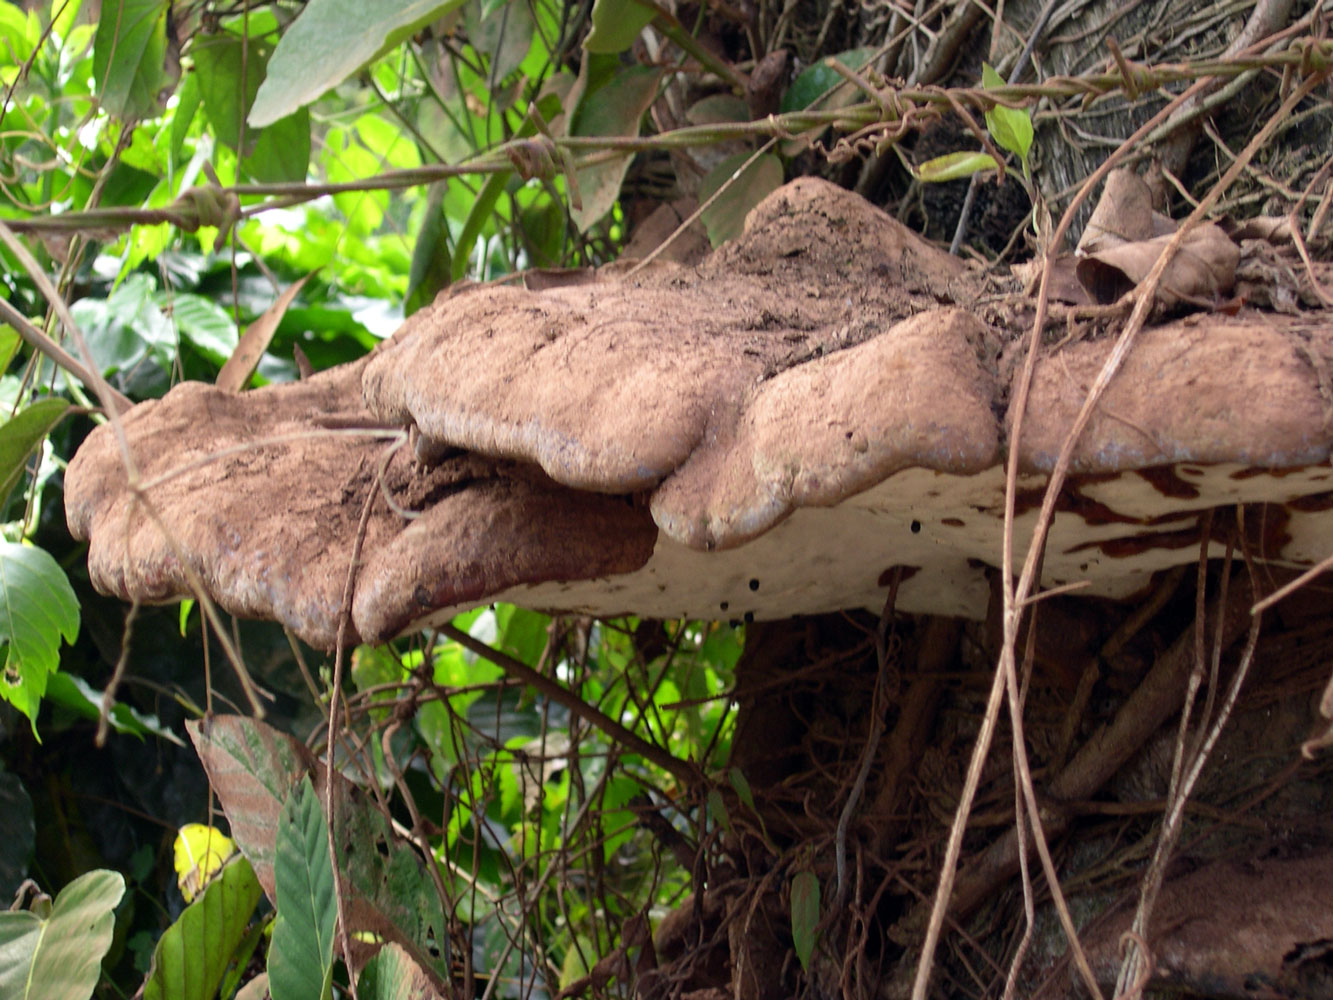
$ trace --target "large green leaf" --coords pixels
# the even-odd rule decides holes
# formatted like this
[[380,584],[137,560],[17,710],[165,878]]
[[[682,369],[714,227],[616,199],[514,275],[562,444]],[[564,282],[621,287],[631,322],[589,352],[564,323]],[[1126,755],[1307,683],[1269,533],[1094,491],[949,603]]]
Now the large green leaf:
[[237,855],[228,862],[158,941],[142,1000],[212,1000],[234,955],[246,937],[248,923],[261,896],[261,890],[252,867],[244,857]]
[[159,306],[169,313],[180,333],[181,337],[216,365],[223,365],[234,351],[238,341],[238,332],[233,318],[215,300],[191,293],[157,293],[156,300]]
[[[730,184],[701,216],[711,243],[715,247],[741,234],[746,216],[761,201],[783,183],[783,169],[781,161],[776,155],[766,153],[745,166],[753,154],[742,152],[726,158],[710,171],[700,184],[698,196],[702,204],[725,184]],[[740,175],[733,181],[731,177],[739,171]]]
[[652,19],[656,13],[651,6],[632,0],[595,0],[591,16],[592,28],[584,44],[586,51],[597,53],[618,53],[630,47],[643,29]]
[[435,19],[462,4],[463,0],[309,0],[299,17],[280,39],[249,115],[250,125],[261,127],[276,122],[313,101],[380,54]]
[[0,696],[11,702],[32,721],[35,735],[36,714],[50,675],[57,669],[61,636],[70,643],[78,636],[79,608],[77,599],[64,572],[56,561],[44,550],[15,543],[0,542],[0,644],[8,644],[8,654],[0,684]]
[[528,3],[502,0],[485,4],[473,0],[465,7],[465,23],[468,40],[477,51],[486,55],[489,66],[489,75],[497,81],[503,80],[519,68],[531,49],[536,26]]
[[440,989],[447,980],[449,968],[446,949],[448,930],[442,904],[420,855],[397,837],[388,818],[355,785],[339,777],[337,785],[340,797],[338,806],[337,855],[347,890],[345,910],[351,932],[368,932],[399,943]]
[[[828,58],[814,63],[799,74],[784,93],[780,103],[780,111],[784,113],[803,110],[809,107],[835,87],[845,80],[829,63]],[[831,57],[852,70],[859,70],[868,63],[877,50],[873,48],[859,48],[839,53]],[[849,84],[847,88],[852,95],[857,95],[857,91]]]
[[[638,135],[642,118],[655,98],[662,71],[656,67],[641,66],[621,70],[595,90],[585,84],[576,107],[570,113],[570,134],[576,136],[601,137],[634,137]],[[609,212],[617,199],[632,156],[627,154],[609,161],[578,169],[576,173],[582,205],[570,212],[580,231],[585,231]],[[586,58],[583,73],[594,60]]]
[[411,260],[407,293],[404,306],[406,315],[410,315],[424,306],[430,304],[441,290],[451,282],[452,258],[449,240],[449,228],[442,208],[447,185],[442,182],[431,186],[427,200],[426,213],[416,239]]
[[273,1000],[310,1000],[330,995],[333,969],[333,940],[337,911],[332,868],[328,848],[328,832],[319,798],[307,777],[299,784],[288,801],[278,830],[275,861],[276,913],[268,964],[269,987]]
[[359,1000],[437,1000],[440,995],[434,988],[429,978],[402,948],[390,942],[378,952],[366,965],[357,983]]
[[[94,688],[82,678],[65,672],[57,672],[48,677],[45,700],[90,721],[100,719],[104,692]],[[109,726],[117,732],[135,735],[141,739],[150,734],[182,746],[184,742],[168,727],[164,726],[155,715],[144,713],[122,702],[112,702],[107,718]]]
[[20,476],[24,465],[30,453],[63,416],[69,405],[67,401],[59,398],[49,398],[33,403],[0,426],[0,507],[1,509]]
[[[448,935],[443,908],[421,857],[400,841],[388,819],[351,783],[336,775],[335,786],[338,802],[337,856],[347,889],[344,914],[350,934],[367,933],[400,943],[440,988],[448,977],[447,956],[442,952]],[[270,899],[276,901],[275,859],[280,821],[292,788],[306,773],[318,770],[307,749],[292,738],[253,718],[219,716],[185,724],[231,826],[231,835],[252,864]]]
[[[246,114],[252,105],[273,49],[271,44],[259,39],[243,39],[226,31],[215,34],[198,36],[191,48],[200,94],[207,117],[217,138],[233,150],[241,150],[242,128]],[[258,129],[249,129],[248,144],[252,145]]]
[[147,274],[135,273],[129,275],[106,299],[84,298],[73,304],[70,311],[82,329],[97,367],[109,376],[115,374],[117,387],[131,395],[159,394],[167,389],[177,350],[176,331],[156,303],[153,279]]
[[217,137],[233,149],[242,152],[241,169],[247,174],[262,182],[302,181],[306,177],[310,152],[310,128],[308,112],[302,108],[262,128],[252,127],[243,133],[242,124],[256,97],[274,48],[268,42],[257,39],[242,39],[225,32],[197,41],[191,50],[205,111]]
[[197,721],[187,721],[186,726],[212,787],[229,821],[233,839],[254,867],[255,874],[271,901],[275,900],[274,863],[278,827],[283,808],[293,786],[315,765],[309,751],[292,737],[255,720],[238,716],[216,716]]
[[168,48],[167,27],[170,0],[104,0],[94,44],[94,80],[101,106],[111,113],[126,119],[140,119],[155,113],[160,104],[159,98],[179,74],[178,64]]
[[307,178],[311,148],[311,131],[308,108],[301,109],[263,128],[253,149],[241,162],[242,171],[262,183],[302,182]]
[[46,919],[30,911],[0,912],[0,996],[8,1000],[88,1000],[99,980],[102,959],[111,944],[114,927],[114,911],[124,893],[124,878],[117,872],[96,869],[75,879],[58,894]]

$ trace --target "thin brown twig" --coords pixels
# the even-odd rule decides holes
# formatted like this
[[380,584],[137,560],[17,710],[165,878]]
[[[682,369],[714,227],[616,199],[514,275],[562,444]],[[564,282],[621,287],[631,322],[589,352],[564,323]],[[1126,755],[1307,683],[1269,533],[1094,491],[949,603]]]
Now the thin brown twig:
[[[1129,949],[1120,974],[1120,983],[1127,992],[1123,995],[1129,1000],[1140,1000],[1146,975],[1139,971],[1143,965],[1151,966],[1148,949],[1137,946],[1147,937],[1148,922],[1164,877],[1169,856],[1179,837],[1186,803],[1230,716],[1253,661],[1261,629],[1262,615],[1254,615],[1251,620],[1247,641],[1217,716],[1205,734],[1201,729],[1201,742],[1188,765],[1179,787],[1169,796],[1170,804],[1141,892],[1139,907],[1131,926],[1140,938]],[[1240,522],[1239,531],[1252,590],[1258,589],[1258,573],[1248,548],[1244,543],[1244,525]],[[1131,980],[1137,989],[1130,991]]]
[[[359,569],[361,552],[378,491],[372,487],[367,493],[354,539],[340,611],[328,717],[328,739],[325,764],[327,773],[325,812],[327,843],[330,859],[337,916],[339,942],[348,970],[353,968],[350,934],[347,927],[337,842],[337,794],[335,784],[335,747],[338,731],[338,713],[342,704],[341,689],[352,610],[352,601]],[[357,1000],[356,980],[353,975],[349,979],[352,999]]]
[[[97,381],[89,370],[6,300],[0,298],[0,317],[14,328],[24,342],[91,388],[95,387]],[[105,389],[108,397],[122,414],[126,412],[135,404],[108,383]]]

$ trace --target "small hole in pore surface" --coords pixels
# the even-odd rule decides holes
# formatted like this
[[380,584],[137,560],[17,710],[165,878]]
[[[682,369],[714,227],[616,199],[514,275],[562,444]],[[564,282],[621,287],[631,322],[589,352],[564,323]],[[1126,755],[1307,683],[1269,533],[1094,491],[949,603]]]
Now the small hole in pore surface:
[[753,622],[755,618],[754,611],[747,611],[744,615],[744,622],[748,624]]
[[748,583],[749,589],[753,592],[758,590],[760,585],[758,578],[751,578]]
[[724,612],[728,610],[729,606],[729,601],[722,601],[719,606],[720,610]]
[[915,534],[920,533],[922,527],[920,522],[916,520],[913,520],[910,525],[910,529],[911,533]]

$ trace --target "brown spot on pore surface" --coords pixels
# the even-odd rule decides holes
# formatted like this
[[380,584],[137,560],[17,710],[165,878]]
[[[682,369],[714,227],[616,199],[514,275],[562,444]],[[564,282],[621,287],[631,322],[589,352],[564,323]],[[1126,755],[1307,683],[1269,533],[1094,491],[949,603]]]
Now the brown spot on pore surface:
[[1197,499],[1200,494],[1198,487],[1181,478],[1174,466],[1156,466],[1148,468],[1135,470],[1135,474],[1141,477],[1163,495],[1175,499],[1190,500]]
[[921,567],[915,566],[899,565],[888,567],[881,572],[877,582],[879,587],[887,587],[893,584],[895,574],[900,572],[899,583],[905,582],[920,572]]
[[[1244,506],[1243,531],[1245,543],[1257,558],[1277,558],[1292,539],[1288,531],[1290,512],[1283,504],[1252,504]],[[1157,549],[1179,549],[1200,544],[1201,514],[1193,527],[1172,531],[1147,532],[1131,536],[1078,544],[1066,550],[1069,554],[1096,549],[1112,559],[1127,559]],[[1225,545],[1234,537],[1235,519],[1232,506],[1215,509],[1210,532],[1211,541]]]
[[1324,492],[1295,498],[1286,502],[1286,506],[1294,510],[1305,512],[1319,512],[1333,509],[1333,492]]

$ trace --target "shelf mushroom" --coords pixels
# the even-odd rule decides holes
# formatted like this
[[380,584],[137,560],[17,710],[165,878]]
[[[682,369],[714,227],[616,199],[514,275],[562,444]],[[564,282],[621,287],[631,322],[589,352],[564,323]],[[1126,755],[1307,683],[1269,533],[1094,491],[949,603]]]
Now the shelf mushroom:
[[[66,492],[71,531],[90,540],[90,573],[97,588],[126,599],[165,601],[189,596],[193,574],[227,611],[282,621],[315,646],[332,647],[363,507],[370,501],[351,609],[350,638],[377,642],[492,600],[593,615],[768,619],[854,607],[880,608],[895,578],[899,611],[976,618],[986,613],[989,568],[1000,564],[1014,354],[1024,332],[985,308],[982,278],[854,195],[809,177],[779,189],[750,214],[744,234],[696,266],[623,264],[545,287],[472,286],[441,297],[365,360],[295,383],[235,395],[192,383],[133,409],[122,424],[138,478],[133,490],[112,427],[95,430],[69,467]],[[1234,503],[1265,505],[1246,521],[1254,556],[1282,566],[1303,566],[1327,556],[1333,526],[1327,363],[1333,326],[1309,314],[1201,313],[1145,330],[1078,444],[1047,546],[1044,583],[1086,582],[1085,593],[1127,598],[1160,570],[1197,559],[1202,512]],[[1029,536],[1046,476],[1111,340],[1093,339],[1047,349],[1038,363],[1018,454],[1021,477],[1016,545]],[[420,447],[391,450],[409,428]]]

